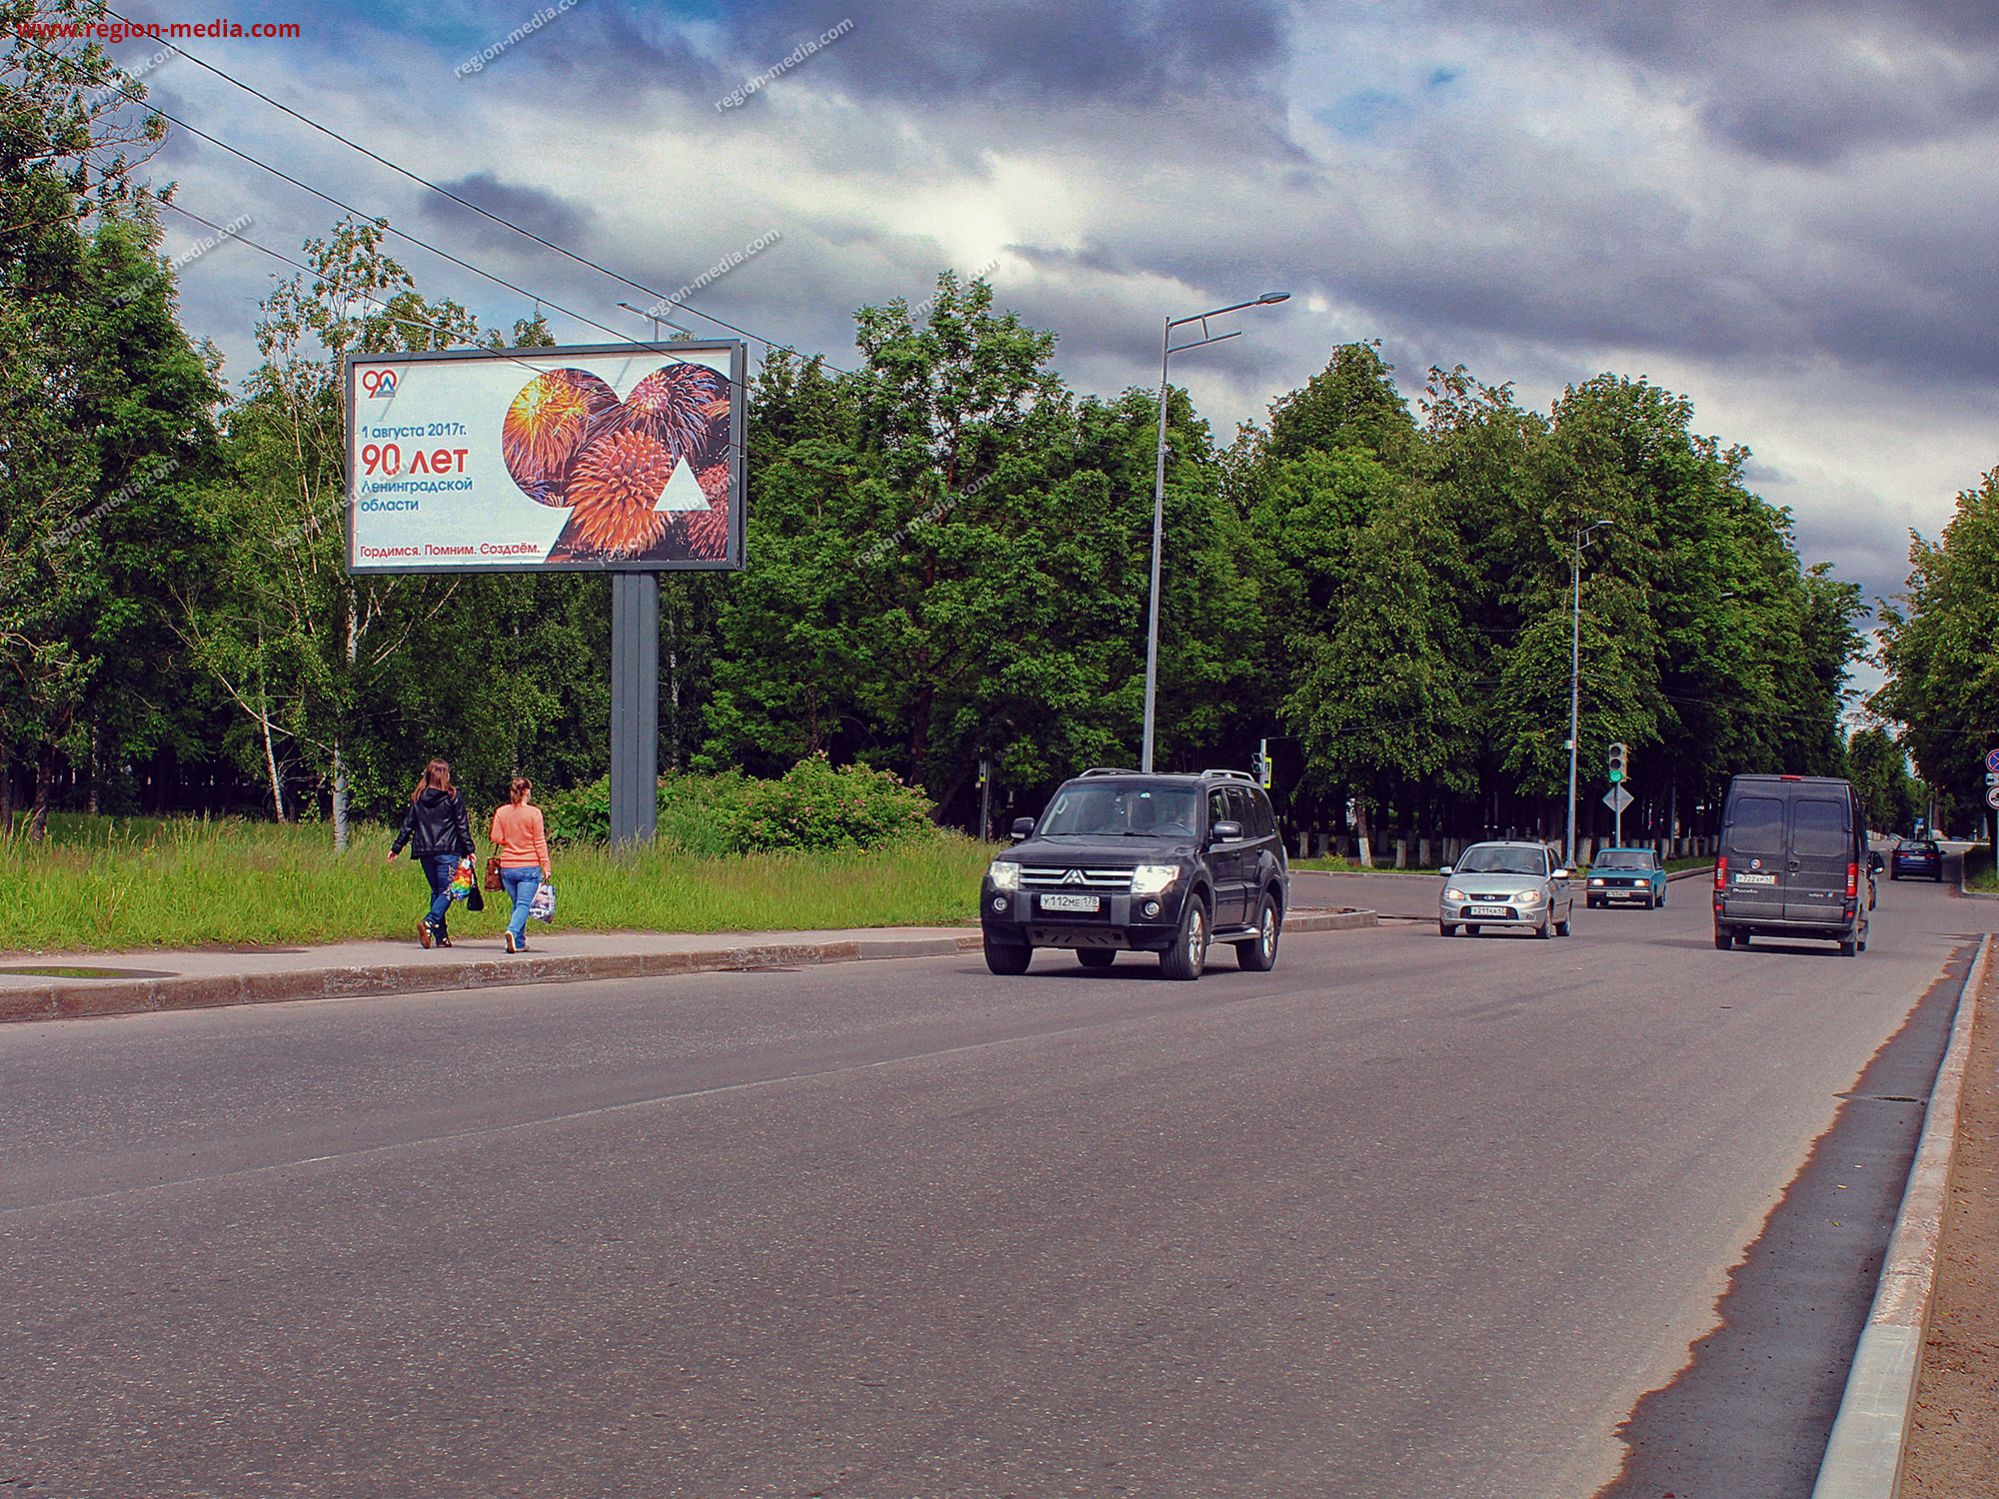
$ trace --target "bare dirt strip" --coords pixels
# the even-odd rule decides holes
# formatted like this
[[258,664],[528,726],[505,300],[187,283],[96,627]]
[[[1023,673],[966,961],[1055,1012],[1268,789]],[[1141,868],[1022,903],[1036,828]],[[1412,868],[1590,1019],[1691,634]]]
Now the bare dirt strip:
[[1937,1270],[1900,1493],[1901,1499],[1954,1499],[1999,1494],[1999,967],[1989,967],[1978,1003],[1952,1161]]

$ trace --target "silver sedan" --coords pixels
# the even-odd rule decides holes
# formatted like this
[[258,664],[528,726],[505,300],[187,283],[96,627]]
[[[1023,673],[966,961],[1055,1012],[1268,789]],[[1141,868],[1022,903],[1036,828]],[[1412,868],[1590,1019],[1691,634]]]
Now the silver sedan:
[[1533,929],[1539,937],[1569,936],[1573,902],[1568,883],[1571,873],[1544,844],[1522,841],[1498,841],[1475,844],[1465,850],[1456,865],[1441,868],[1446,883],[1440,896],[1439,935],[1451,938],[1461,925],[1468,935],[1476,935],[1483,926]]

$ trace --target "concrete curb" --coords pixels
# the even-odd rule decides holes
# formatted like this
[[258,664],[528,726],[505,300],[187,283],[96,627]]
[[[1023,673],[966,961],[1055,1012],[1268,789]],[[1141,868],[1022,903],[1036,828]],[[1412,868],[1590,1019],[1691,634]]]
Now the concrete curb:
[[1813,1499],[1892,1499],[1897,1491],[1914,1398],[1947,1196],[1947,1182],[1977,1001],[1991,961],[1993,938],[1987,935],[1960,991],[1950,1040],[1932,1088],[1926,1119],[1868,1318],[1857,1346],[1848,1381],[1813,1493]]
[[[680,976],[694,973],[812,966],[844,962],[944,956],[979,951],[982,938],[972,930],[949,936],[767,943],[715,950],[584,956],[529,954],[496,959],[472,959],[450,967],[391,964],[329,967],[247,975],[67,980],[0,991],[0,1023],[44,1021],[305,1000],[408,994],[603,979]],[[1286,933],[1337,931],[1377,925],[1374,911],[1302,911],[1285,920]]]

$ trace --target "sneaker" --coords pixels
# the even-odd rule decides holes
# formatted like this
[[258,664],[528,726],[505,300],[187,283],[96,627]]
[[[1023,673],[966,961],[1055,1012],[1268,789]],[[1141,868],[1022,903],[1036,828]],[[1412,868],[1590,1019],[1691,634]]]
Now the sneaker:
[[505,949],[509,954],[519,951],[514,933],[509,929],[504,933]]
[[450,948],[453,944],[448,935],[441,931],[436,934],[436,945],[443,948]]
[[418,930],[418,939],[422,947],[427,950],[432,947],[435,939],[435,933],[428,920],[424,919],[419,921]]

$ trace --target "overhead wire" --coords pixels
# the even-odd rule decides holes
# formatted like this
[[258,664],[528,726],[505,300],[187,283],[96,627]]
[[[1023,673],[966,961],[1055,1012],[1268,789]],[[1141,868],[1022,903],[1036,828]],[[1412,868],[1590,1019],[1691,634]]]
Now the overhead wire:
[[[215,76],[320,133],[417,184],[533,242],[646,295],[771,348],[799,356],[796,346],[773,340],[703,310],[679,298],[632,279],[594,259],[574,251],[427,178],[275,98],[168,40],[161,44]],[[129,19],[106,6],[106,14],[123,22]],[[837,373],[850,373],[828,363]]]
[[[114,85],[133,103],[152,110],[171,123],[307,193],[362,219],[381,226],[382,230],[515,293],[553,309],[624,344],[650,351],[672,362],[710,370],[731,385],[742,385],[734,377],[695,360],[690,360],[664,344],[627,335],[561,303],[530,290],[390,223],[385,216],[372,214],[302,180],[144,100],[123,82]],[[31,38],[21,37],[24,43],[60,60],[62,55]]]
[[[188,209],[171,199],[162,201],[162,206],[216,232],[227,240],[241,243],[306,274],[317,275],[315,268]],[[537,365],[521,349],[504,348],[484,351],[503,356],[537,374],[547,373],[554,365]],[[448,336],[456,332],[442,324],[391,314],[392,320]],[[356,291],[352,295],[387,312],[391,303],[371,293]]]

